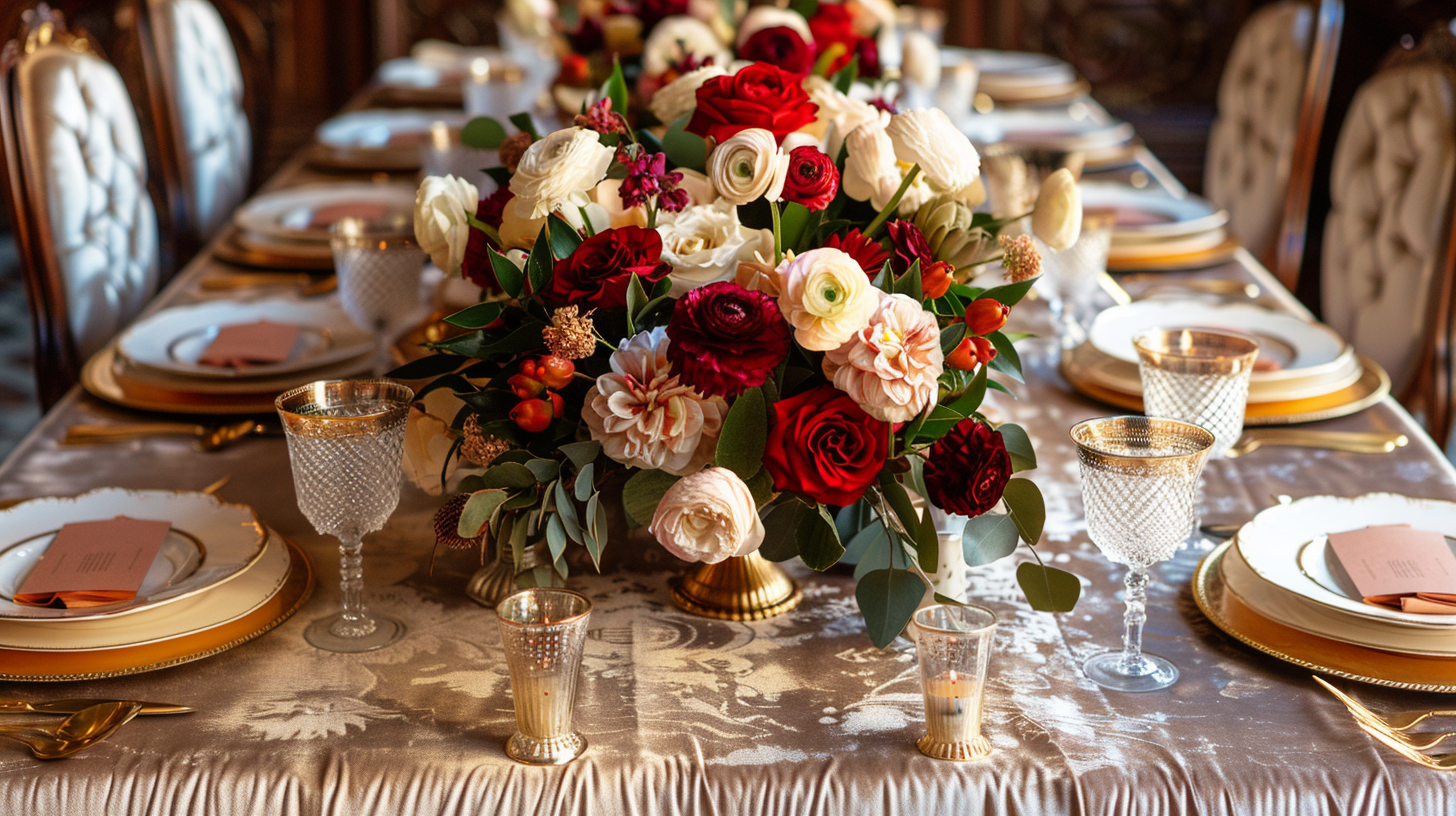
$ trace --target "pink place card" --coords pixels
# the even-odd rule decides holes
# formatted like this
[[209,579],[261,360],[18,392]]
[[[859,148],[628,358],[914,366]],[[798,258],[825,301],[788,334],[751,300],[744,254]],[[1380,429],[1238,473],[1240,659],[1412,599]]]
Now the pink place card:
[[27,605],[66,608],[90,607],[134,598],[171,527],[168,521],[142,520],[119,516],[113,519],[64,524],[37,564],[14,595],[14,602]]
[[1328,537],[1331,548],[1365,602],[1415,613],[1456,614],[1456,559],[1441,532],[1411,529],[1408,525],[1383,525],[1339,533],[1331,533]]
[[220,328],[216,336],[199,357],[198,363],[205,365],[240,368],[252,365],[283,362],[290,358],[299,333],[299,326],[262,320],[251,323],[226,325]]
[[382,219],[388,213],[388,206],[380,203],[360,202],[352,202],[319,207],[313,211],[308,226],[318,228],[326,228],[345,218],[354,218],[366,221],[374,221]]

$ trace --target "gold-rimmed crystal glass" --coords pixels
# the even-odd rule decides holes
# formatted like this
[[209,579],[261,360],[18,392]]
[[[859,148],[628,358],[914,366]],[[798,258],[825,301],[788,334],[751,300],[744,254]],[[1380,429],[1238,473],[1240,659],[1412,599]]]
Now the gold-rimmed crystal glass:
[[376,341],[374,375],[382,375],[393,367],[389,349],[393,337],[408,317],[419,309],[421,275],[427,257],[414,238],[411,225],[406,221],[367,222],[356,218],[344,218],[334,224],[330,230],[341,305],[354,323],[362,329],[372,333]]
[[1084,506],[1089,538],[1110,561],[1127,565],[1123,651],[1097,654],[1084,663],[1084,673],[1098,685],[1121,691],[1149,691],[1164,688],[1176,681],[1179,671],[1169,660],[1142,652],[1141,635],[1146,616],[1148,568],[1171,557],[1188,536],[1195,521],[1195,487],[1216,438],[1210,431],[1196,425],[1165,418],[1124,416],[1088,420],[1071,428],[1071,437],[1078,449]]
[[382,528],[399,503],[402,451],[407,414],[415,393],[406,386],[387,380],[317,381],[291,390],[278,397],[275,404],[285,430],[298,506],[318,533],[337,537],[340,541],[343,611],[311,623],[304,632],[305,639],[318,648],[335,652],[361,652],[380,648],[400,639],[405,627],[394,619],[368,615],[362,596],[362,537]]
[[517,730],[507,741],[505,751],[514,760],[531,765],[557,765],[569,762],[586,750],[586,739],[573,730],[574,703],[588,621],[593,603],[581,593],[555,588],[528,588],[510,595],[497,606],[497,618],[510,675]]
[[1251,375],[1260,348],[1254,339],[1241,334],[1203,329],[1155,329],[1135,337],[1134,343],[1138,353],[1145,415],[1179,420],[1204,427],[1214,434],[1216,442],[1210,456],[1219,459],[1237,442],[1242,432]]
[[917,656],[925,705],[926,735],[917,742],[917,748],[928,756],[939,759],[965,761],[983,758],[991,754],[991,745],[981,734],[985,679],[997,621],[995,613],[979,605],[930,605],[916,611],[911,620],[915,631]]

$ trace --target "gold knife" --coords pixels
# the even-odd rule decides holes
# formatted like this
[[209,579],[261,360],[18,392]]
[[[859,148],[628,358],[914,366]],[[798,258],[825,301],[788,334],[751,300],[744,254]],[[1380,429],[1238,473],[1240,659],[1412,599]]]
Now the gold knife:
[[[33,703],[20,700],[0,699],[0,714],[20,714],[27,713],[50,714],[72,714],[97,704],[112,701],[95,699],[66,699]],[[144,715],[158,715],[191,713],[196,710],[190,707],[170,704],[143,702],[139,714]]]

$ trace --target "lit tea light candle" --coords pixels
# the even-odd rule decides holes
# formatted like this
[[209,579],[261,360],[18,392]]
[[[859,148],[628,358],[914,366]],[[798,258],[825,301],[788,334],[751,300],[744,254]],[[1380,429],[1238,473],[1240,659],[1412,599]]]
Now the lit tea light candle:
[[979,735],[982,710],[981,684],[972,677],[959,673],[952,669],[925,682],[924,689],[927,729],[932,739],[942,743],[969,743]]

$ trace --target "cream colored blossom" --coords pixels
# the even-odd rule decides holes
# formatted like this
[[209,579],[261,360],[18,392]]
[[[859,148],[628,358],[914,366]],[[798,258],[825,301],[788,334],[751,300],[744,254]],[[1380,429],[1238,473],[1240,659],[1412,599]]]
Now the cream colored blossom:
[[673,266],[670,276],[673,284],[671,296],[676,297],[705,284],[731,277],[742,259],[749,258],[762,233],[771,231],[750,229],[740,223],[735,205],[725,199],[720,199],[713,204],[690,207],[670,218],[660,215],[663,221],[657,229],[663,240],[662,259]]
[[[842,188],[850,198],[860,201],[869,201],[876,210],[884,209],[899,189],[910,166],[896,158],[894,147],[880,119],[860,125],[846,137],[847,157],[841,180]],[[896,211],[901,217],[909,217],[924,203],[937,195],[924,173],[919,173],[902,196]]]
[[900,161],[918,165],[931,183],[946,192],[958,192],[971,186],[979,176],[980,158],[968,137],[957,128],[942,110],[931,108],[905,111],[893,116],[886,128],[896,156]]
[[433,263],[448,274],[459,274],[471,229],[467,218],[476,214],[480,195],[474,185],[462,179],[448,175],[426,177],[418,189],[414,206],[414,231],[418,244],[430,257]]
[[511,205],[520,219],[542,218],[557,210],[589,204],[586,193],[602,180],[615,157],[615,150],[600,143],[597,132],[577,127],[557,131],[532,144],[523,155],[509,185],[515,196]]
[[862,124],[869,122],[878,122],[882,125],[889,123],[890,114],[864,101],[853,98],[841,92],[826,78],[812,74],[803,78],[802,87],[816,105],[817,133],[820,137],[824,152],[833,159],[837,159],[846,136]]
[[719,195],[734,204],[743,205],[761,198],[776,201],[781,197],[789,166],[789,156],[781,150],[774,134],[769,130],[758,128],[748,128],[732,136],[717,146],[709,156],[707,173]]
[[[521,218],[512,207],[508,207],[503,211],[502,222],[499,232],[504,248],[529,250],[533,246],[547,220],[547,216],[536,218]],[[586,221],[583,217],[583,210],[589,218],[593,232],[599,232],[612,226],[611,217],[605,208],[594,202],[588,202],[585,207],[567,206],[556,214],[579,232],[583,231]]]
[[646,228],[648,221],[648,215],[645,207],[641,205],[630,207],[624,207],[620,192],[623,180],[607,178],[603,180],[588,193],[589,197],[607,213],[610,227],[636,226]]
[[714,203],[719,196],[710,179],[703,172],[680,166],[676,171],[682,174],[682,178],[678,183],[678,188],[687,192],[690,200],[690,205],[701,205]]
[[451,422],[465,404],[448,389],[436,389],[412,405],[408,414],[404,442],[403,469],[406,476],[418,487],[430,495],[438,495],[443,491],[442,472],[446,481],[455,471],[458,463],[449,455],[457,436],[451,428]]
[[879,290],[873,288],[860,265],[847,253],[835,248],[820,248],[808,251],[781,265],[778,274],[782,288],[778,300],[781,312],[794,328],[795,339],[803,348],[813,351],[826,351],[836,348],[868,324],[878,305]]
[[670,342],[662,326],[623,341],[610,360],[611,371],[599,377],[587,396],[583,415],[593,439],[601,442],[608,457],[625,465],[682,475],[698,471],[712,458],[728,404],[721,397],[704,397],[671,373],[666,352]]
[[662,546],[681,560],[714,564],[731,557],[748,555],[757,550],[766,534],[749,487],[733,471],[719,467],[712,467],[685,476],[669,488],[657,505],[649,530]]
[[717,65],[727,65],[733,57],[723,42],[709,25],[691,16],[681,15],[665,18],[655,26],[648,36],[643,49],[642,70],[647,76],[655,76],[663,73],[687,54],[691,54],[701,60],[711,57]]
[[781,27],[791,28],[808,44],[812,45],[814,40],[805,17],[797,12],[772,6],[754,6],[749,9],[747,13],[739,23],[735,47],[741,49],[752,35],[763,29]]
[[696,108],[696,90],[710,79],[728,73],[722,65],[713,64],[698,68],[682,75],[660,88],[653,94],[649,103],[649,107],[655,117],[661,122],[669,125],[682,117],[693,113]]
[[926,311],[919,302],[905,295],[882,296],[878,309],[867,326],[854,334],[848,342],[825,353],[823,369],[835,386],[849,395],[872,417],[891,423],[906,422],[920,414],[935,401],[938,391],[937,381],[943,370],[943,354],[940,344],[940,330],[934,315]]
[[[739,262],[734,279],[739,286],[752,291],[758,291],[777,299],[782,291],[781,281],[774,260],[773,234],[771,230],[763,230],[757,245],[753,247],[752,256]],[[784,252],[784,260],[792,261],[794,255],[791,249]]]
[[927,34],[917,29],[910,29],[905,32],[903,44],[901,72],[905,80],[913,83],[930,94],[939,87],[942,72],[941,53],[939,48]]
[[1075,180],[1068,168],[1060,168],[1048,176],[1042,184],[1032,218],[1033,233],[1055,252],[1064,251],[1076,243],[1080,235],[1082,218],[1082,207],[1080,193]]

